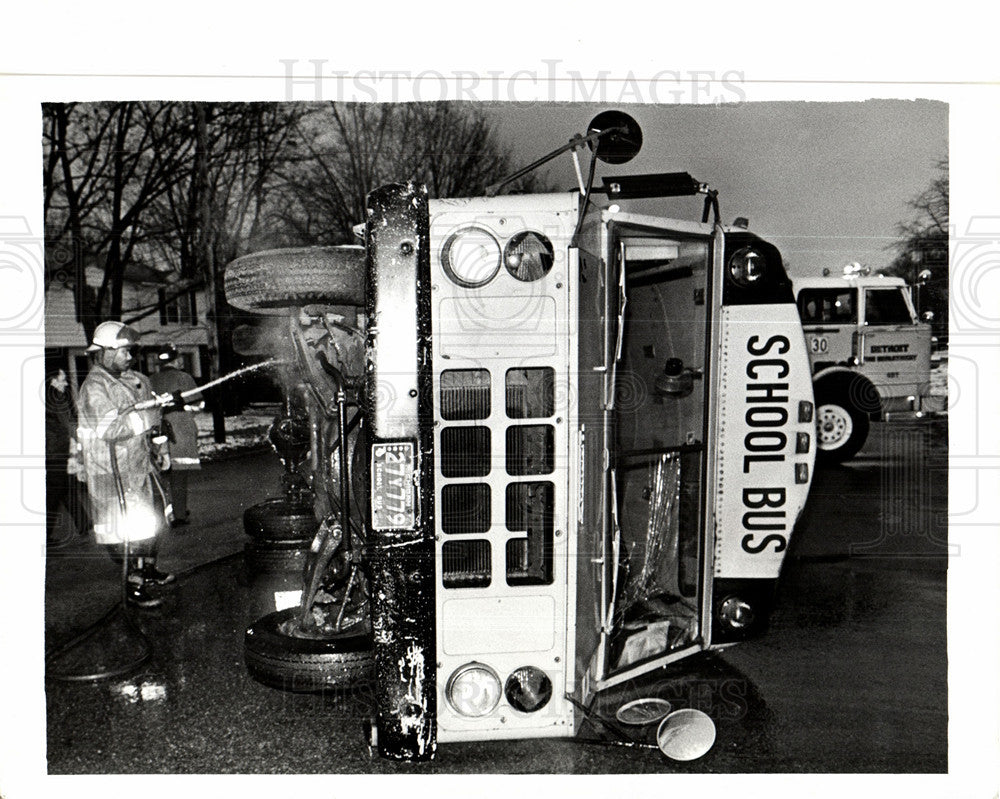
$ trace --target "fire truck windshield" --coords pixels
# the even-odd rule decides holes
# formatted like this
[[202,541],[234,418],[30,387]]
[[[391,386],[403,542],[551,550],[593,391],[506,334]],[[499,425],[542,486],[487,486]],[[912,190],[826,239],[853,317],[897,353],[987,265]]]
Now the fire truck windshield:
[[851,324],[856,323],[855,295],[857,290],[853,287],[827,289],[803,289],[799,294],[798,302],[802,323]]
[[865,324],[870,325],[908,325],[913,323],[903,292],[897,287],[882,289],[870,289],[866,290],[865,313]]

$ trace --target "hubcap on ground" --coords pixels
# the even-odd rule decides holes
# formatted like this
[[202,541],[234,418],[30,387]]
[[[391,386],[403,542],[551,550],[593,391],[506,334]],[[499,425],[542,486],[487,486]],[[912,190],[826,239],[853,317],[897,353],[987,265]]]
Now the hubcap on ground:
[[818,445],[820,449],[827,450],[837,449],[845,444],[850,437],[853,430],[853,422],[850,415],[846,409],[838,405],[822,405],[817,410],[817,427]]

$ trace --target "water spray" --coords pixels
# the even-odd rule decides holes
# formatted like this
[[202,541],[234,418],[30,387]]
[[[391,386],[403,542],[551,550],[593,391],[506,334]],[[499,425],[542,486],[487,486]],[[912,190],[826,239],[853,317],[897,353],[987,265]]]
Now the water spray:
[[[244,367],[189,390],[179,392],[179,398],[188,399],[206,390],[213,388],[230,380],[258,370],[282,364],[290,363],[287,359],[274,358],[270,360]],[[132,410],[145,410],[160,406],[174,401],[176,395],[164,394],[136,404]]]

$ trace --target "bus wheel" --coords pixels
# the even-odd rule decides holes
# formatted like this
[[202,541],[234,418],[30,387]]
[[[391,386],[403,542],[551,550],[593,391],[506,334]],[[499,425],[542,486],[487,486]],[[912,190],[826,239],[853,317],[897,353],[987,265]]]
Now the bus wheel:
[[249,507],[243,513],[243,523],[245,532],[253,539],[290,540],[312,539],[317,530],[319,523],[315,516],[311,501],[303,500],[296,501],[287,497],[275,497]]
[[253,678],[266,685],[292,692],[313,692],[329,689],[339,689],[370,680],[373,675],[374,660],[371,648],[371,639],[365,627],[357,625],[335,635],[310,637],[291,634],[289,624],[301,611],[296,607],[271,613],[251,624],[246,633],[244,653],[248,671]]
[[365,249],[359,246],[346,246],[290,248],[249,254],[236,259],[227,266],[225,274],[225,292],[227,301],[238,309],[267,314],[284,314],[288,308],[315,304],[359,307],[365,305]]
[[869,430],[869,420],[868,415],[854,406],[847,397],[842,395],[824,398],[818,396],[816,413],[817,429],[817,461],[827,464],[840,463],[853,457],[865,443]]

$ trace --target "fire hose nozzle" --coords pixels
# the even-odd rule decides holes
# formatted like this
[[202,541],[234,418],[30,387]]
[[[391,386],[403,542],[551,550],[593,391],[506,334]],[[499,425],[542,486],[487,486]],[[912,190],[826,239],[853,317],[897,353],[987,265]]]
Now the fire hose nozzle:
[[179,391],[155,395],[152,399],[136,403],[131,410],[145,410],[160,407],[165,407],[170,405],[174,405],[179,408],[184,408],[186,403],[184,393]]

